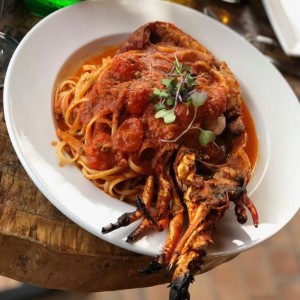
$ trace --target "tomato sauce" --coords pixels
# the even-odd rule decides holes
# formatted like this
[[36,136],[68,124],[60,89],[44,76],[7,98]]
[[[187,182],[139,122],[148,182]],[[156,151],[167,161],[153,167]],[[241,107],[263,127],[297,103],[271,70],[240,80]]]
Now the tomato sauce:
[[249,158],[251,165],[253,171],[254,169],[257,161],[258,155],[258,140],[254,122],[250,112],[248,108],[244,102],[242,102],[243,121],[246,128],[246,130],[248,137],[248,141],[245,150]]
[[[137,123],[135,119],[123,125],[121,132],[115,137],[119,144],[130,152],[135,152],[140,146],[142,142],[143,136],[143,131],[140,127],[143,125]],[[244,102],[242,104],[243,119],[246,129],[248,137],[248,142],[245,150],[248,155],[251,165],[252,169],[256,168],[255,167],[258,155],[258,140],[253,120],[249,110]],[[112,45],[105,47],[97,54],[87,59],[83,64],[88,64],[101,65],[102,59],[108,57],[108,56],[113,57],[117,51],[120,45]],[[146,107],[132,107],[129,99],[127,106],[127,110],[134,115],[139,115],[139,110],[144,110]],[[114,163],[107,157],[105,157],[106,163],[102,162],[94,161],[93,166],[99,169],[104,169],[108,166],[102,167],[98,166],[104,164],[112,165]],[[75,76],[80,76],[83,72],[82,66],[76,71]],[[64,125],[59,122],[58,126],[62,129],[64,129]],[[143,95],[137,95],[133,98],[145,96]],[[136,92],[139,93],[140,90],[137,86]],[[131,131],[131,126],[135,127],[135,130]],[[120,66],[116,65],[117,70]],[[138,103],[143,103],[142,101],[138,101]]]

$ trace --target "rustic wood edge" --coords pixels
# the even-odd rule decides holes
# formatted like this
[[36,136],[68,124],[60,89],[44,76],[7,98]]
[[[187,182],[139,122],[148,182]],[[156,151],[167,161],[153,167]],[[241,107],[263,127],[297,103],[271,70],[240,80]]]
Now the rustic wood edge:
[[[148,265],[152,258],[125,250],[110,244],[90,234],[75,224],[59,224],[55,221],[32,215],[5,207],[0,205],[2,216],[0,223],[0,233],[1,275],[23,282],[51,289],[86,292],[95,292],[147,287],[169,282],[171,278],[167,278],[162,274],[154,274],[150,276],[141,276],[139,270]],[[72,243],[66,242],[59,238],[69,234],[73,238],[76,230],[77,241]],[[33,226],[37,232],[35,237],[29,235],[28,232]],[[57,242],[46,242],[52,234]],[[58,228],[66,228],[58,234],[55,230],[62,230]]]

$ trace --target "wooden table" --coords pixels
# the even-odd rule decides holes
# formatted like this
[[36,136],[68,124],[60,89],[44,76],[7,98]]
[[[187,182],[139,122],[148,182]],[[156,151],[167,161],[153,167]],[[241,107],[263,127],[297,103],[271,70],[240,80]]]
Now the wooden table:
[[[46,288],[89,292],[130,288],[144,287],[167,282],[169,279],[160,274],[142,278],[137,271],[147,265],[151,258],[133,253],[115,246],[103,241],[89,233],[75,224],[58,211],[39,191],[23,169],[12,147],[6,128],[3,111],[1,90],[0,97],[0,274],[22,282],[41,286]],[[192,7],[201,11],[206,3],[217,5],[234,12],[244,23],[245,27],[249,32],[258,33],[275,37],[264,11],[261,2],[257,0],[246,1],[238,5],[232,5],[215,0],[203,1],[203,0],[173,1],[179,2]],[[22,1],[12,0],[6,0],[4,12],[0,22],[0,30],[20,41],[24,36],[40,19],[32,15],[25,7]],[[283,74],[287,80],[300,100],[300,83],[299,78]],[[269,51],[265,48],[261,51]]]

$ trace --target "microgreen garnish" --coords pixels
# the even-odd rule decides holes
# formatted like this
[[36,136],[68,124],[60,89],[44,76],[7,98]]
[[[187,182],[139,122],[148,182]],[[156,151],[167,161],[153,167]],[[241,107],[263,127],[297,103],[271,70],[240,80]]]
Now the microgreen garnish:
[[[206,100],[207,96],[207,93],[205,92],[200,92],[202,93],[197,93],[197,96],[191,97],[191,102],[195,108],[193,117],[190,123],[186,129],[179,135],[174,139],[172,140],[163,140],[161,141],[168,142],[175,142],[180,139],[183,135],[191,129],[191,127],[195,120],[197,115],[197,111],[199,107],[199,106],[203,105]],[[201,136],[202,129],[200,129],[200,134]],[[201,145],[202,145],[200,141],[200,135],[199,137],[199,141]],[[204,138],[201,138],[201,142],[203,139]],[[207,142],[205,145],[206,146]]]
[[159,90],[158,88],[154,88],[153,92],[153,96],[156,97],[160,98],[165,99],[169,97],[169,93],[167,91],[163,90]]
[[205,130],[200,128],[199,142],[201,146],[206,147],[208,143],[214,141],[216,137],[216,136],[213,132],[209,130]]
[[[189,112],[189,107],[192,103],[194,107],[194,115],[188,127],[178,136],[172,140],[161,140],[165,142],[175,142],[181,138],[184,134],[190,130],[196,118],[198,108],[205,103],[207,96],[207,92],[200,92],[195,89],[197,76],[194,76],[191,72],[191,67],[181,64],[175,55],[175,58],[172,68],[166,75],[168,76],[160,81],[164,87],[163,89],[153,88],[153,99],[159,99],[158,103],[154,105],[155,112],[155,118],[163,118],[165,123],[172,123],[176,120],[175,107],[180,103],[184,103],[187,108],[187,115]],[[199,140],[200,145],[205,147],[207,144],[215,139],[215,135],[212,131],[200,129]]]
[[162,109],[158,111],[155,116],[157,117],[155,118],[163,118],[165,123],[171,123],[175,121],[175,117],[176,117],[174,113],[174,109],[166,110],[168,109]]
[[154,108],[156,112],[157,112],[166,108],[166,107],[163,103],[159,103],[155,105]]
[[153,98],[157,98],[161,101],[155,105],[155,110],[156,112],[155,117],[158,118],[164,117],[166,112],[165,111],[162,115],[157,113],[161,110],[165,110],[169,111],[170,116],[173,112],[174,116],[173,117],[175,122],[176,117],[174,113],[174,109],[178,103],[182,102],[188,105],[191,100],[191,96],[198,93],[194,88],[196,84],[195,81],[197,77],[192,75],[190,67],[184,65],[179,63],[177,58],[175,55],[175,60],[171,69],[167,74],[166,78],[162,79],[161,83],[162,83],[164,87],[163,89],[158,89],[156,86],[153,90]]
[[193,93],[190,97],[191,101],[195,108],[197,110],[199,106],[203,105],[205,103],[207,96],[208,95],[204,92],[202,92],[200,93],[197,92]]

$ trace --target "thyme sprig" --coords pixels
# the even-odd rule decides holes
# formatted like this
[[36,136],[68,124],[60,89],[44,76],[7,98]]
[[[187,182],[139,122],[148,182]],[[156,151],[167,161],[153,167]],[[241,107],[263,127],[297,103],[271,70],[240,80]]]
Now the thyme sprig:
[[[194,115],[188,127],[178,136],[175,139],[169,140],[162,139],[163,142],[177,142],[184,134],[190,130],[196,118],[198,108],[205,103],[207,96],[207,92],[199,92],[195,89],[197,76],[194,76],[191,72],[191,67],[179,63],[176,54],[171,70],[167,73],[167,77],[161,81],[165,89],[159,89],[155,87],[153,90],[153,98],[161,100],[154,106],[155,112],[155,118],[163,118],[165,123],[172,123],[176,120],[175,109],[179,103],[185,103],[187,110],[187,115],[189,112],[189,106],[191,103],[194,107]],[[199,139],[200,145],[205,147],[208,143],[215,140],[216,135],[211,131],[198,128],[200,130]]]

